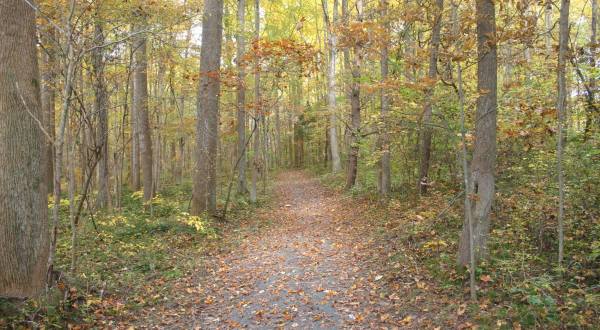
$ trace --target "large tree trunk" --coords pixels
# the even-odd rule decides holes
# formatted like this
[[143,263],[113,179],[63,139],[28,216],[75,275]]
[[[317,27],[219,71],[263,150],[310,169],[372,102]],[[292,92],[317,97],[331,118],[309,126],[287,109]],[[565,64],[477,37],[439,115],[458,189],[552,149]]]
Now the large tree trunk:
[[191,214],[198,215],[205,211],[214,214],[216,210],[217,155],[218,147],[219,116],[220,72],[221,49],[223,29],[223,0],[207,0],[205,4],[202,25],[202,39],[200,67],[200,82],[197,109],[197,125],[196,148],[197,163],[195,168]]
[[[361,115],[360,92],[360,86],[362,54],[362,48],[358,43],[354,48],[354,54],[352,64],[352,79],[350,96],[351,110],[351,128],[349,145],[348,164],[348,168],[346,184],[346,189],[350,189],[354,186],[356,181],[358,168],[359,144],[360,137]],[[357,20],[362,23],[363,0],[358,0],[356,5],[358,13]]]
[[558,260],[559,268],[562,264],[564,255],[564,202],[565,188],[563,168],[564,140],[565,134],[564,129],[564,125],[566,110],[567,93],[566,82],[566,70],[567,56],[569,37],[569,14],[570,0],[561,0],[560,16],[559,23],[559,48],[557,74],[557,90],[558,94],[557,99],[558,123],[557,146],[557,165],[559,193],[558,212]]
[[0,118],[0,198],[0,271],[0,297],[27,297],[37,295],[44,288],[48,257],[48,219],[46,166],[47,154],[42,125],[43,117],[41,102],[36,43],[35,11],[29,4],[20,0],[5,0],[0,7],[0,20],[2,24],[0,31]]
[[245,69],[241,62],[245,52],[245,40],[244,36],[245,18],[245,14],[246,0],[238,0],[237,17],[237,29],[236,38],[237,42],[236,57],[238,72],[238,81],[236,98],[237,106],[237,125],[238,143],[237,148],[239,160],[238,169],[238,193],[245,196],[248,192],[246,182],[246,169],[247,165],[246,138],[245,134],[246,128],[245,95]]
[[420,144],[420,152],[421,156],[420,165],[420,172],[418,186],[421,195],[427,194],[429,182],[429,172],[431,152],[431,148],[433,131],[431,126],[432,116],[432,99],[434,91],[435,83],[437,79],[437,69],[438,53],[440,42],[440,37],[443,9],[443,0],[436,0],[435,7],[435,18],[433,24],[432,33],[430,41],[430,52],[428,77],[429,81],[425,94],[425,102],[423,111],[422,126],[422,132]]
[[322,4],[325,21],[327,26],[328,40],[328,49],[329,53],[327,73],[328,96],[327,96],[329,115],[329,127],[328,131],[329,145],[329,149],[331,154],[332,170],[334,174],[341,170],[341,164],[338,139],[337,135],[336,90],[336,71],[337,39],[334,30],[338,20],[338,1],[334,0],[332,20],[330,22],[328,15],[327,1],[323,0]]
[[108,115],[107,111],[108,105],[108,98],[104,74],[104,68],[105,64],[103,54],[104,50],[100,46],[104,44],[103,21],[97,12],[94,24],[94,43],[96,47],[93,52],[94,91],[95,95],[94,104],[94,112],[98,117],[98,125],[96,133],[96,144],[100,148],[98,170],[98,192],[97,201],[100,208],[109,207],[110,198],[109,191],[109,175],[108,130]]
[[[379,180],[379,191],[382,196],[386,196],[390,194],[391,178],[390,160],[389,143],[390,145],[387,123],[390,104],[388,96],[385,87],[381,91],[380,101],[381,107],[381,115],[382,127],[379,138],[379,145],[381,153]],[[381,82],[385,85],[388,75],[388,47],[386,43],[381,50],[380,67],[381,65]],[[382,20],[384,20],[383,24],[385,31],[389,33],[389,21],[387,16],[388,6],[388,0],[381,0],[381,5],[382,9],[381,16]]]
[[[477,88],[479,95],[477,99],[477,107],[475,119],[475,138],[474,153],[471,167],[470,190],[474,196],[469,196],[473,200],[471,213],[473,222],[473,247],[475,260],[479,260],[486,255],[486,246],[490,229],[490,213],[495,191],[495,182],[494,177],[496,158],[497,90],[497,59],[495,12],[493,0],[476,0],[477,34],[478,38],[477,51],[479,60],[477,68]],[[469,226],[466,222],[461,233],[458,261],[460,265],[468,265],[470,259]]]
[[[147,40],[146,35],[142,32],[136,36],[133,45],[134,51],[133,104],[134,112],[138,120],[137,126],[139,130],[139,146],[141,157],[141,164],[144,202],[150,201],[153,196],[153,158],[151,128],[149,123],[148,104],[147,67]],[[145,23],[138,24],[138,29],[143,30],[145,27]]]

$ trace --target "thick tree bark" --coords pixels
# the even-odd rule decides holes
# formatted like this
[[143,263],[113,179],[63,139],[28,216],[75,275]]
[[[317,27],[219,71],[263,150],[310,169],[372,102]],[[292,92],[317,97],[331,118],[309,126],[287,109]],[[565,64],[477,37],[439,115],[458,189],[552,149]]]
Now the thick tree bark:
[[[477,99],[477,107],[475,119],[475,138],[474,153],[471,167],[470,190],[474,196],[468,196],[473,199],[472,208],[472,248],[475,260],[479,260],[486,255],[486,249],[490,228],[490,214],[495,192],[496,135],[497,115],[497,47],[495,43],[496,37],[495,8],[493,0],[476,0],[477,34],[478,38],[477,51],[479,61],[477,67],[477,88],[479,95]],[[469,226],[466,222],[461,233],[458,261],[460,265],[468,265],[470,260]]]
[[[346,184],[346,189],[352,188],[355,184],[357,176],[358,166],[359,147],[361,119],[360,88],[361,69],[362,59],[362,48],[358,43],[354,48],[354,53],[352,67],[352,79],[350,96],[351,112],[351,124],[350,141],[348,159],[348,168]],[[357,0],[356,6],[358,11],[357,20],[358,22],[362,22],[363,0]]]
[[432,33],[430,41],[430,53],[428,79],[429,79],[428,86],[425,93],[425,102],[423,111],[422,126],[422,131],[420,145],[420,152],[421,156],[420,165],[420,172],[418,186],[421,195],[427,194],[429,182],[429,172],[431,153],[431,148],[433,131],[431,126],[432,116],[432,99],[434,91],[435,82],[437,79],[437,64],[440,41],[440,37],[444,0],[436,0],[435,7],[435,18],[433,24]]
[[[133,44],[134,52],[133,93],[133,108],[138,120],[137,125],[139,129],[139,146],[141,157],[141,164],[144,202],[149,202],[153,196],[153,157],[151,127],[149,122],[148,105],[147,52],[147,36],[142,32],[136,36]],[[138,24],[138,29],[141,30],[145,28],[145,23]]]
[[246,143],[246,135],[245,137],[246,127],[245,94],[246,93],[245,84],[245,69],[241,62],[245,52],[245,40],[244,36],[245,18],[245,14],[246,0],[238,0],[237,17],[237,27],[236,40],[237,42],[236,57],[238,73],[238,79],[236,99],[237,105],[237,127],[238,143],[237,148],[239,161],[238,168],[238,193],[245,196],[248,192],[246,181],[247,153],[245,145]]
[[218,144],[219,117],[220,71],[221,49],[223,29],[223,0],[207,0],[205,4],[202,25],[202,39],[200,69],[200,81],[197,108],[197,119],[196,154],[197,160],[194,179],[191,213],[197,215],[205,211],[215,215],[216,209],[217,158]]
[[563,162],[565,130],[564,124],[567,107],[566,68],[569,37],[569,14],[570,0],[561,0],[560,16],[559,21],[559,46],[557,76],[557,101],[558,123],[557,146],[557,165],[559,194],[558,209],[558,261],[559,267],[562,266],[564,255],[564,209],[565,187],[563,167]]
[[328,50],[329,56],[328,60],[327,75],[328,94],[327,98],[329,115],[329,126],[328,130],[329,148],[331,154],[332,172],[337,174],[341,169],[341,164],[338,139],[337,134],[337,115],[336,110],[337,106],[336,97],[336,73],[337,39],[334,30],[338,20],[338,1],[334,0],[332,20],[330,22],[328,14],[327,1],[323,0],[322,2],[323,12],[326,24],[328,40]]
[[43,119],[40,91],[40,78],[37,59],[35,13],[30,5],[21,0],[5,0],[0,7],[0,74],[0,151],[0,264],[0,297],[29,297],[39,294],[45,286],[46,271],[49,250],[46,164],[47,153],[42,123]]
[[104,74],[105,60],[104,62],[103,48],[99,46],[104,44],[104,40],[103,23],[97,12],[94,24],[94,43],[96,47],[93,51],[92,57],[94,78],[94,91],[95,95],[94,104],[94,112],[98,117],[98,125],[96,133],[96,146],[100,148],[98,170],[98,190],[97,203],[100,208],[109,207],[110,202],[109,185],[109,164],[108,141],[108,98]]
[[[382,127],[379,138],[379,144],[381,155],[380,163],[379,186],[379,191],[382,196],[387,196],[390,192],[391,180],[390,157],[389,144],[390,144],[388,131],[387,130],[387,124],[390,102],[385,87],[381,91],[380,101],[381,109],[381,117]],[[381,81],[384,85],[388,77],[388,47],[386,43],[381,50],[380,66],[381,68]],[[387,16],[388,6],[388,0],[381,0],[381,5],[382,9],[381,16],[384,21],[383,24],[386,32],[389,32],[389,22]]]

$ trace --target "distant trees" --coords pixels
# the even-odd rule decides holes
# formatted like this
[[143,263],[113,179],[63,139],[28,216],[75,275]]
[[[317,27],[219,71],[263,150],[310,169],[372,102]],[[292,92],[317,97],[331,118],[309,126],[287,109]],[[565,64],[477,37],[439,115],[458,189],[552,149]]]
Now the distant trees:
[[48,186],[46,163],[48,159],[41,101],[40,90],[40,78],[37,59],[35,11],[27,2],[19,0],[6,0],[0,7],[0,87],[0,243],[0,297],[28,297],[38,294],[45,286],[49,247],[47,198]]

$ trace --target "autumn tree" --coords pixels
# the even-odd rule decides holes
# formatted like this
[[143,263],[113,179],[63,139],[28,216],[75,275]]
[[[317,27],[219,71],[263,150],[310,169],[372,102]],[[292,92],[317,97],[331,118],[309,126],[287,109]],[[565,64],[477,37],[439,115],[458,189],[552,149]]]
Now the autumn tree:
[[[478,94],[475,118],[475,139],[473,157],[470,169],[470,190],[472,194],[471,212],[473,218],[472,231],[473,251],[477,261],[486,255],[486,248],[490,230],[490,214],[495,192],[496,137],[497,113],[497,57],[495,7],[494,2],[490,0],[476,0],[477,49],[477,90]],[[460,239],[458,262],[462,265],[468,265],[470,258],[469,224],[465,221]]]
[[2,246],[0,253],[0,297],[27,297],[37,295],[45,286],[48,256],[48,219],[46,166],[47,158],[39,82],[40,78],[37,59],[35,11],[28,3],[18,0],[8,0],[0,8],[0,18],[3,23],[0,29],[0,106],[0,195],[0,239]]
[[194,181],[191,213],[197,215],[205,211],[216,213],[217,154],[219,123],[220,66],[221,58],[221,49],[223,30],[223,0],[207,0],[204,5],[204,12],[202,20],[202,40],[200,66],[200,79],[197,105],[196,138],[196,152],[197,162],[194,174]]
[[151,128],[149,120],[148,97],[148,76],[147,53],[147,38],[145,30],[147,28],[146,17],[147,13],[143,12],[142,8],[136,14],[138,21],[135,28],[136,34],[133,41],[134,60],[133,79],[133,108],[132,112],[136,120],[135,124],[139,135],[139,151],[141,156],[140,160],[142,175],[144,197],[144,201],[147,202],[151,200],[153,196],[153,157]]

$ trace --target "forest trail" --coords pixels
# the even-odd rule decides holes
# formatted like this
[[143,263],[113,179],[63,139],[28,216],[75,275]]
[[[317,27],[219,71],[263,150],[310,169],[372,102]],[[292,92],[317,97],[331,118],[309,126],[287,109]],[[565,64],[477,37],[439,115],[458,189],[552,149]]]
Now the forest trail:
[[321,187],[316,180],[301,172],[286,172],[279,176],[275,189],[277,200],[271,215],[274,225],[260,235],[251,238],[236,249],[213,264],[206,279],[209,286],[205,302],[209,303],[203,309],[197,322],[202,328],[239,327],[258,328],[295,327],[303,329],[326,329],[339,328],[361,322],[365,317],[365,306],[361,306],[367,299],[361,296],[362,290],[352,284],[365,275],[356,251],[361,245],[356,242],[356,234],[349,219],[338,219],[335,214],[340,210],[339,197]]
[[258,329],[287,328],[309,329],[378,328],[416,327],[420,318],[415,314],[401,309],[379,291],[386,281],[371,268],[373,250],[368,222],[360,219],[365,210],[360,203],[324,188],[317,180],[300,171],[281,173],[275,185],[276,201],[268,208],[259,209],[257,216],[273,222],[257,234],[246,235],[241,243],[227,253],[210,257],[204,264],[197,291],[183,302],[162,313],[161,324],[147,325],[151,328],[179,328],[212,329],[247,328]]

